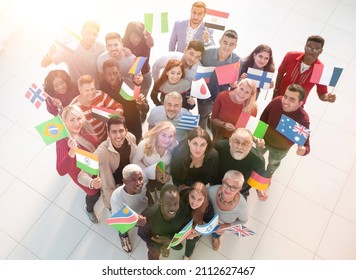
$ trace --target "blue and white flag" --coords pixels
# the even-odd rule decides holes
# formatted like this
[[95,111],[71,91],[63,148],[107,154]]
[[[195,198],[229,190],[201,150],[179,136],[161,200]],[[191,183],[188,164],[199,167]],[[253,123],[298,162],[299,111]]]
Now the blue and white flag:
[[218,214],[215,214],[215,215],[211,220],[209,223],[203,225],[199,225],[195,226],[195,231],[196,231],[202,235],[209,235],[211,234],[217,229],[218,225]]
[[273,73],[249,67],[247,71],[247,77],[255,82],[257,87],[259,88],[266,89],[268,90],[273,77]]
[[197,80],[204,78],[207,83],[209,83],[210,79],[211,76],[215,69],[215,67],[213,66],[209,67],[201,66],[199,65],[197,68],[196,74],[194,79]]
[[289,117],[283,114],[282,114],[281,118],[276,128],[276,130],[286,137],[290,140],[298,145],[303,146],[310,135],[310,130]]
[[191,130],[199,125],[200,114],[196,115],[183,114],[176,126],[177,129],[187,130]]

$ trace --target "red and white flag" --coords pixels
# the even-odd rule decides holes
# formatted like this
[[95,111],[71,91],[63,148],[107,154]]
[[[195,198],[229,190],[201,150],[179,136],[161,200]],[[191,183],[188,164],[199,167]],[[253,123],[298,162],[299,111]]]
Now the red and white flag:
[[193,80],[192,82],[190,96],[195,97],[201,99],[206,99],[210,98],[211,95],[207,85],[203,77],[198,80]]

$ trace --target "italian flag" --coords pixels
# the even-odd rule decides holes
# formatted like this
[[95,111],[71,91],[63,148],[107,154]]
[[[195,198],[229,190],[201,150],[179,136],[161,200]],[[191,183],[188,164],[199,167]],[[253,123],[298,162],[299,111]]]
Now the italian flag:
[[253,135],[254,136],[258,138],[263,138],[267,130],[268,126],[267,124],[252,116],[242,111],[238,119],[236,124],[236,128],[240,128],[241,127],[249,129],[250,131]]
[[90,174],[94,175],[98,175],[99,173],[99,166],[98,155],[94,154],[91,153],[81,149],[76,148],[75,150],[76,154],[76,166],[82,170]]
[[[125,83],[123,83],[121,88],[120,90],[120,94],[124,99],[128,101],[132,101],[137,99],[139,95],[139,89],[137,90],[136,86],[135,85],[135,90],[133,90]],[[141,87],[137,87],[139,88]]]
[[256,172],[254,171],[253,170],[247,182],[250,186],[258,190],[267,190],[270,184],[271,178],[267,178],[262,176]]

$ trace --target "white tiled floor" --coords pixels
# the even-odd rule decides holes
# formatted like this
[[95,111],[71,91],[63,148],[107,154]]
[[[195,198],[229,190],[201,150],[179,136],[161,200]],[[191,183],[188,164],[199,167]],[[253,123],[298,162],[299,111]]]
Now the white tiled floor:
[[[258,234],[247,238],[239,238],[234,235],[225,235],[219,252],[212,251],[210,237],[201,238],[192,259],[209,259],[213,260],[240,259],[356,259],[356,137],[356,95],[353,84],[356,74],[356,0],[257,0],[205,1],[213,10],[228,6],[231,13],[227,27],[235,29],[239,34],[239,42],[236,52],[244,58],[257,44],[266,43],[272,46],[277,68],[287,50],[301,50],[308,35],[321,34],[326,40],[324,51],[320,58],[326,64],[343,67],[344,71],[338,86],[334,91],[338,97],[336,104],[321,103],[312,91],[306,107],[312,119],[311,154],[303,158],[296,156],[293,147],[275,175],[269,193],[270,199],[262,204],[253,191],[248,201],[250,217],[247,225]],[[33,82],[41,84],[45,76],[54,66],[44,69],[39,66],[41,58],[46,52],[57,28],[62,25],[68,25],[78,31],[84,20],[95,19],[101,24],[100,40],[109,32],[118,30],[122,35],[128,21],[135,20],[143,21],[143,12],[169,11],[170,29],[175,20],[188,18],[192,1],[180,1],[179,10],[171,6],[171,1],[135,1],[135,6],[122,8],[117,1],[105,1],[106,5],[101,9],[102,1],[85,1],[85,8],[79,10],[80,1],[75,1],[73,12],[50,11],[50,5],[45,1],[25,1],[19,0],[0,3],[0,20],[2,28],[8,28],[3,23],[7,11],[17,11],[16,7],[24,4],[45,9],[39,17],[17,16],[17,27],[4,43],[4,48],[0,53],[0,156],[0,259],[146,259],[146,247],[137,235],[135,230],[131,233],[134,250],[131,254],[126,254],[118,243],[117,233],[105,224],[106,214],[100,202],[95,210],[102,213],[99,225],[91,225],[83,211],[84,193],[71,182],[67,176],[60,178],[55,169],[55,145],[46,146],[33,127],[50,118],[45,108],[35,109],[24,96],[29,85]],[[152,51],[152,61],[167,50],[169,34],[154,33],[155,45]],[[184,251],[173,251],[168,259],[181,259]],[[266,101],[259,99],[260,113],[270,98],[270,92]],[[222,33],[216,32],[215,36],[217,42]],[[71,2],[62,0],[63,7]]]

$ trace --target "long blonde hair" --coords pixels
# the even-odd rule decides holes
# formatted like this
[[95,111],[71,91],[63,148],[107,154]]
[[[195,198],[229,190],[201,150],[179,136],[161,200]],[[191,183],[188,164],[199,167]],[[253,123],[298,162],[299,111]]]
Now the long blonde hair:
[[[174,134],[175,137],[176,133],[176,129],[174,125],[171,122],[167,121],[161,121],[144,135],[144,140],[146,140],[146,142],[144,150],[144,154],[148,156],[152,155],[153,151],[154,152],[157,140],[158,134],[162,132],[162,131],[166,129],[170,129]],[[175,141],[173,141],[171,146],[167,149],[171,151],[175,146]]]
[[239,87],[241,84],[245,84],[249,87],[250,87],[252,91],[251,95],[248,99],[243,102],[243,112],[250,114],[255,110],[257,110],[256,96],[257,90],[256,84],[251,79],[245,78],[246,79],[242,79],[238,84]]

